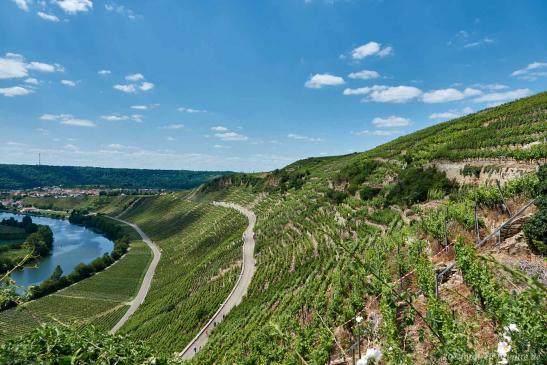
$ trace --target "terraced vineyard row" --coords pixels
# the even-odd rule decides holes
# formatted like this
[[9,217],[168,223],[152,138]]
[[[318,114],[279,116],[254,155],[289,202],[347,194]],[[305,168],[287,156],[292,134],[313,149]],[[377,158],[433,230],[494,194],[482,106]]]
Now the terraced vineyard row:
[[[300,189],[284,194],[270,193],[254,208],[258,215],[256,256],[258,268],[247,297],[212,334],[208,344],[192,362],[208,364],[215,361],[246,363],[298,363],[302,358],[311,363],[322,363],[345,356],[349,361],[349,353],[343,354],[361,334],[361,348],[382,347],[387,362],[395,364],[446,361],[457,363],[473,362],[477,359],[495,357],[496,346],[506,323],[499,323],[484,311],[474,297],[476,289],[457,279],[462,275],[457,271],[446,285],[439,284],[440,297],[435,294],[435,269],[454,260],[453,246],[445,252],[443,226],[445,215],[448,220],[447,229],[449,245],[460,236],[470,244],[474,243],[474,203],[477,199],[483,204],[479,212],[481,235],[487,234],[487,216],[502,203],[495,187],[473,188],[435,205],[415,205],[409,214],[399,209],[378,208],[374,200],[365,201],[349,196],[340,204],[334,205],[328,200],[329,176],[335,177],[337,169],[321,169],[317,172],[310,168],[311,179]],[[526,176],[504,187],[504,195],[514,207],[532,197],[537,185],[537,178]],[[534,302],[537,306],[533,315],[540,320],[543,307]],[[343,159],[348,165],[358,157],[348,156]],[[359,314],[366,320],[359,324],[356,319]],[[402,215],[411,220],[411,225],[405,224]],[[450,288],[458,284],[458,293]],[[469,296],[462,299],[459,291]],[[313,179],[320,174],[324,179]]]
[[[247,223],[243,216],[232,210],[210,205],[210,199],[195,202],[186,199],[187,195],[177,193],[142,199],[129,211],[124,214],[123,219],[136,223],[151,237],[162,250],[162,257],[155,274],[151,289],[145,301],[138,310],[121,329],[121,333],[129,333],[135,338],[146,341],[161,353],[171,354],[175,351],[181,351],[218,308],[231,290],[240,272],[241,248],[242,242],[241,237]],[[244,200],[250,196],[243,193],[239,195],[233,194],[234,200]]]

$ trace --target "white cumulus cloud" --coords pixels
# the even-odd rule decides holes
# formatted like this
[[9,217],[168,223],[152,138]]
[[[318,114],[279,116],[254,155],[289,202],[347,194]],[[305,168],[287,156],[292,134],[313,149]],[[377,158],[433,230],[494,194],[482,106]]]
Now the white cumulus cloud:
[[20,86],[13,86],[15,87],[0,88],[0,94],[5,96],[7,97],[22,96],[27,95],[33,92],[33,91],[24,87]]
[[377,127],[380,128],[384,128],[403,127],[407,126],[412,122],[408,119],[403,117],[395,116],[394,117],[393,115],[386,118],[377,117],[373,119],[372,123]]
[[155,85],[153,83],[149,82],[143,82],[139,87],[140,90],[144,91],[148,91],[154,88]]
[[365,79],[363,80],[371,79],[375,79],[380,77],[380,75],[378,72],[371,70],[362,70],[362,71],[351,73],[347,76],[350,78],[355,79]]
[[136,93],[137,90],[134,84],[117,84],[112,87],[116,90],[121,91],[125,93]]
[[66,86],[75,87],[77,83],[77,82],[70,80],[61,80],[61,84],[65,85]]
[[462,111],[458,110],[452,109],[446,112],[444,112],[432,113],[429,117],[429,119],[435,119],[448,120],[457,118],[468,114],[473,113],[473,109],[467,107],[461,110]]
[[543,70],[547,68],[547,62],[533,62],[526,66],[525,68],[514,71],[511,75],[512,76],[529,81],[534,81],[541,77],[547,77],[547,70]]
[[492,103],[501,103],[528,96],[533,93],[530,89],[526,88],[522,89],[518,89],[505,92],[500,92],[484,94],[472,100],[475,102],[478,103],[485,103],[483,102]]
[[463,92],[453,88],[434,90],[424,93],[422,98],[425,103],[441,103],[462,100],[467,97],[477,96],[482,94],[482,91],[472,88],[466,88]]
[[292,133],[291,133],[287,135],[288,138],[296,140],[302,140],[312,142],[322,142],[325,140],[321,138],[319,138],[306,136]]
[[136,74],[131,74],[126,76],[125,79],[129,81],[137,81],[144,80],[144,76],[140,73],[134,73]]
[[376,102],[389,103],[404,103],[417,98],[422,95],[422,91],[416,87],[410,86],[403,86],[405,85],[395,86],[375,85],[370,88],[368,93],[366,93],[366,97],[361,101],[365,102],[372,101]]
[[98,73],[100,75],[110,75],[111,73],[111,71],[109,70],[103,69],[105,70],[99,70]]
[[96,125],[93,121],[82,119],[77,118],[70,114],[44,114],[39,118],[44,121],[56,121],[64,125],[74,126],[81,127],[96,127]]
[[357,60],[361,60],[367,57],[375,55],[380,57],[384,57],[391,54],[393,51],[392,47],[384,47],[378,42],[371,41],[356,48],[352,50],[351,55],[353,59]]
[[13,1],[20,9],[28,12],[29,10],[29,9],[28,5],[30,1],[28,0],[13,0]]
[[55,4],[56,4],[65,12],[72,15],[81,12],[87,12],[93,8],[93,2],[90,0],[53,0]]
[[310,77],[305,83],[305,87],[310,88],[318,89],[324,86],[335,86],[344,84],[345,82],[343,78],[338,76],[332,75],[327,73],[325,74],[316,74]]

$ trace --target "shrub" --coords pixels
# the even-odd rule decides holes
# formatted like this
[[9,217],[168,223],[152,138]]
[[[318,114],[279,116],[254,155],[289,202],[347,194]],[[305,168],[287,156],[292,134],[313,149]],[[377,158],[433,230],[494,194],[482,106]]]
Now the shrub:
[[445,172],[440,172],[434,168],[430,168],[424,169],[416,167],[412,167],[401,172],[395,185],[389,193],[386,200],[387,204],[397,204],[410,206],[415,203],[426,201],[428,197],[428,192],[436,190],[438,195],[440,190],[443,194],[447,194],[459,188],[456,182],[447,178]]

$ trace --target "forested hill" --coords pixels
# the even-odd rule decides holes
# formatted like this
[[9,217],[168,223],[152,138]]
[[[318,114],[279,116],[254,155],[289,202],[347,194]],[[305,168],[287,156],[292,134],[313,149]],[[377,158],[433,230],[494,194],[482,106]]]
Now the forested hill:
[[49,166],[0,164],[0,189],[28,189],[37,187],[54,186],[74,187],[79,186],[98,186],[110,188],[147,188],[180,189],[193,188],[216,177],[226,174],[228,172],[209,171],[167,170],[135,169],[64,166]]

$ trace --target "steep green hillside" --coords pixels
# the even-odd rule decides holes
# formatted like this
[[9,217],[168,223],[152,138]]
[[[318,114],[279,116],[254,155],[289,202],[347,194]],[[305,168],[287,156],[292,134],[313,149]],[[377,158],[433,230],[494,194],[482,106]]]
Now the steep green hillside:
[[132,169],[62,166],[11,165],[0,164],[0,190],[19,189],[27,189],[48,186],[62,186],[66,187],[87,186],[97,186],[113,188],[146,188],[169,189],[186,189],[195,187],[213,178],[226,173],[227,172],[201,171]]
[[[306,159],[269,173],[224,175],[204,185],[197,194],[180,193],[139,199],[124,212],[124,218],[138,224],[162,247],[162,258],[148,298],[122,330],[166,356],[182,349],[226,297],[239,272],[241,233],[246,224],[243,217],[234,212],[209,204],[213,200],[233,201],[249,207],[257,214],[255,259],[258,267],[246,297],[211,334],[209,341],[190,363],[197,364],[323,364],[334,361],[351,363],[351,348],[378,349],[383,354],[382,364],[489,364],[504,361],[538,364],[547,362],[547,292],[545,288],[547,265],[535,246],[521,233],[522,220],[492,239],[476,248],[476,225],[482,239],[532,199],[545,194],[546,174],[536,174],[537,166],[546,162],[547,93],[538,95],[434,126],[398,139],[367,152],[343,156]],[[504,357],[496,351],[502,341],[510,341],[511,349]],[[531,203],[522,212],[529,217],[538,209]],[[501,180],[501,193],[492,181]]]

